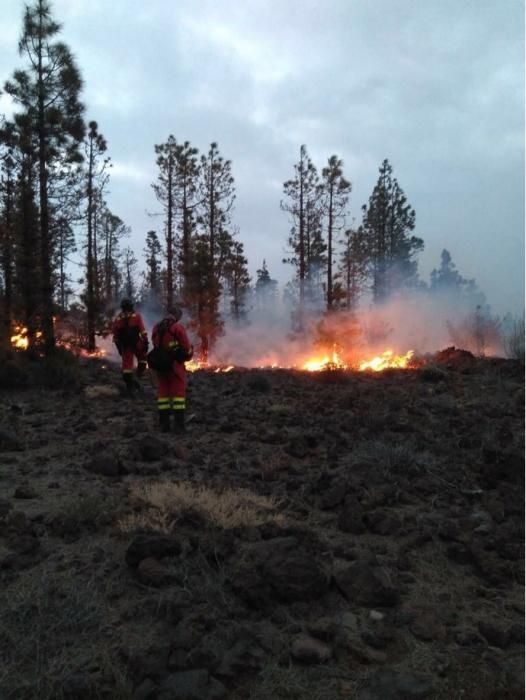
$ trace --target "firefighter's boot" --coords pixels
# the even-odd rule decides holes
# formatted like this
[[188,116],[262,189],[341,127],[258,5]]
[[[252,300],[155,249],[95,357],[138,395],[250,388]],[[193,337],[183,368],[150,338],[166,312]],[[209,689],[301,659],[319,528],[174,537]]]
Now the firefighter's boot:
[[133,376],[131,372],[123,372],[122,376],[126,387],[126,392],[127,396],[132,397],[134,396],[135,389],[135,385]]
[[181,434],[185,433],[185,410],[183,409],[173,410],[174,422],[174,433]]
[[166,433],[170,432],[170,410],[161,410],[157,413],[159,413],[159,423],[161,432]]

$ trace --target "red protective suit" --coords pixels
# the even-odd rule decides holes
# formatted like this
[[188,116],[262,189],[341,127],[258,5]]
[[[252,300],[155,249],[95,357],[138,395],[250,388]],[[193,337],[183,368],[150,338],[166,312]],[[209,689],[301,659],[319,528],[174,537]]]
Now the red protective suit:
[[113,333],[113,342],[117,347],[122,359],[122,369],[123,375],[132,375],[134,367],[134,357],[137,357],[138,367],[138,374],[142,374],[146,367],[146,355],[148,347],[148,339],[147,334],[142,317],[139,313],[123,311],[114,320],[112,329]]
[[[166,373],[157,373],[158,379],[158,411],[168,417],[170,409],[174,411],[175,418],[183,421],[186,404],[186,371],[184,362],[173,361],[171,370]],[[181,347],[190,359],[192,352],[192,348],[185,329],[182,324],[178,322],[174,316],[168,316],[161,322],[155,325],[152,332],[152,342],[154,347],[161,347],[172,350],[177,347]],[[162,425],[164,416],[160,416]]]

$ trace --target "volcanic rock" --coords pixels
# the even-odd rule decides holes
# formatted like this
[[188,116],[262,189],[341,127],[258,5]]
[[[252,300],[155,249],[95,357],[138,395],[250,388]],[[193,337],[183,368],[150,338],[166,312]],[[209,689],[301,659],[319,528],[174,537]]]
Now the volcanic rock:
[[390,669],[379,669],[370,675],[365,686],[358,696],[358,700],[398,700],[417,700],[428,697],[433,693],[434,689],[433,682],[428,678],[405,671],[398,671]]
[[319,597],[329,589],[329,579],[325,566],[316,550],[294,536],[280,537],[244,545],[241,550],[237,559],[233,564],[231,576],[232,586],[241,597],[253,604],[268,602],[275,597],[287,601],[306,600]]
[[149,586],[158,587],[170,582],[173,578],[170,573],[158,560],[151,557],[147,557],[139,562],[137,569],[137,577],[141,583]]
[[366,512],[356,497],[352,495],[348,495],[345,499],[343,507],[338,519],[338,526],[341,531],[353,534],[363,534],[366,530],[363,519]]
[[21,499],[32,499],[37,498],[38,495],[36,491],[31,485],[27,484],[22,484],[16,488],[14,494],[13,493],[14,498]]
[[141,436],[135,443],[134,448],[137,455],[142,461],[151,462],[163,459],[171,452],[170,446],[163,440],[154,434]]
[[0,518],[4,518],[9,512],[12,508],[12,506],[11,502],[5,499],[0,499]]
[[0,451],[23,451],[23,445],[21,441],[16,434],[12,431],[3,427],[0,427]]
[[491,620],[484,620],[479,622],[478,627],[480,632],[488,642],[490,645],[502,648],[506,648],[510,644],[511,640],[510,629],[504,624],[500,622]]
[[386,569],[376,564],[363,561],[356,561],[345,567],[335,571],[334,576],[336,584],[348,600],[355,604],[365,606],[393,606],[398,602],[399,593],[391,577]]
[[127,472],[119,455],[111,451],[110,452],[97,454],[86,464],[86,468],[93,473],[104,476],[113,477],[117,477]]
[[172,674],[162,681],[160,685],[159,692],[156,700],[221,700],[227,696],[227,691],[224,685],[214,678],[210,676],[207,670],[201,669],[185,671]]
[[306,635],[300,635],[294,639],[291,645],[291,654],[294,659],[306,664],[315,664],[324,663],[330,659],[332,654],[330,647],[319,640]]
[[125,557],[127,564],[132,567],[137,567],[140,561],[147,558],[160,559],[167,556],[175,556],[180,554],[182,550],[181,543],[176,539],[160,534],[143,534],[135,537],[128,547]]

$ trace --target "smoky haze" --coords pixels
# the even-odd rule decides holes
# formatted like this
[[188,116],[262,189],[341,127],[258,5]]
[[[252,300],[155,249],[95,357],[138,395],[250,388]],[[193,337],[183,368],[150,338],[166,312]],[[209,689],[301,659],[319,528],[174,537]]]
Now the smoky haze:
[[[425,281],[439,262],[441,249],[447,248],[463,276],[476,279],[496,313],[521,312],[524,305],[524,9],[523,0],[451,0],[412,2],[408,0],[251,1],[225,0],[153,0],[146,5],[125,0],[53,0],[54,15],[64,24],[63,37],[75,54],[85,82],[84,98],[88,119],[97,119],[114,164],[108,199],[111,208],[132,230],[132,246],[141,261],[146,231],[153,228],[162,233],[162,218],[147,215],[159,210],[150,186],[156,176],[154,147],[172,132],[179,141],[188,140],[203,152],[216,140],[224,157],[232,160],[237,192],[235,218],[253,275],[265,257],[271,276],[283,284],[293,276],[292,268],[282,264],[290,222],[279,208],[283,182],[291,177],[303,142],[319,169],[333,152],[344,160],[344,174],[353,183],[348,222],[361,220],[360,206],[368,201],[382,159],[389,158],[399,182],[416,212],[416,234],[424,239],[425,249],[419,257],[419,273]],[[0,83],[5,82],[20,62],[17,51],[24,2],[3,0],[0,36]],[[0,112],[10,113],[12,106],[6,95],[0,96]]]

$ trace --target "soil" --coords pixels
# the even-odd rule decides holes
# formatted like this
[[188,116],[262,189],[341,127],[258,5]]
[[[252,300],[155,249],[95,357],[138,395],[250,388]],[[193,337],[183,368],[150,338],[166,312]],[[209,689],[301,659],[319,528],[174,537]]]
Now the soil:
[[[14,388],[0,393],[0,698],[128,698],[158,700],[374,699],[391,698],[471,699],[524,697],[524,367],[515,361],[481,359],[447,351],[419,369],[377,373],[235,370],[227,373],[197,372],[189,377],[187,429],[183,436],[158,432],[153,377],[145,376],[134,399],[125,397],[118,369],[102,361],[88,361],[79,368],[79,381],[70,389]],[[147,501],[153,483],[168,494],[162,503]]]

